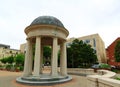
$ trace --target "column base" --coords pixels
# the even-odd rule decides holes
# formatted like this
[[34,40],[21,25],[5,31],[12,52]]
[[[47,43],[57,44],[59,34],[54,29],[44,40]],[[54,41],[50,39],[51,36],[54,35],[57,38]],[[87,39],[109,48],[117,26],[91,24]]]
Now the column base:
[[38,74],[40,75],[34,75],[34,74],[31,76],[36,77],[40,77],[42,75]]
[[38,77],[34,76],[24,77],[19,77],[15,80],[19,83],[29,85],[49,85],[60,84],[61,83],[70,81],[72,78],[71,76],[63,76],[59,75],[56,77],[52,77],[52,76],[48,74],[44,74]]
[[60,75],[56,74],[51,74],[52,77],[58,77]]

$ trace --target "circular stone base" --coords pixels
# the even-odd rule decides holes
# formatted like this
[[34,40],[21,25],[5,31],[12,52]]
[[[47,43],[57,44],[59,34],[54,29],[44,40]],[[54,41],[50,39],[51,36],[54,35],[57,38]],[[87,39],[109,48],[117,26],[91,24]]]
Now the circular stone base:
[[19,77],[15,80],[19,83],[20,83],[28,85],[47,85],[58,84],[66,82],[71,80],[73,78],[70,76],[59,76],[61,75],[54,77],[53,77],[49,75],[41,75],[39,76],[33,76],[23,77]]

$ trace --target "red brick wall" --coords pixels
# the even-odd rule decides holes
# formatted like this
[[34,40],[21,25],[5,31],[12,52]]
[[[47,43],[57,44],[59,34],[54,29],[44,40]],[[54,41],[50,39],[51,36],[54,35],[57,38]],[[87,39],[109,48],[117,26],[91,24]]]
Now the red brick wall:
[[106,52],[108,60],[108,64],[118,66],[120,66],[120,62],[116,62],[115,59],[114,54],[115,48],[117,41],[120,41],[120,38],[117,38],[112,44],[107,47]]

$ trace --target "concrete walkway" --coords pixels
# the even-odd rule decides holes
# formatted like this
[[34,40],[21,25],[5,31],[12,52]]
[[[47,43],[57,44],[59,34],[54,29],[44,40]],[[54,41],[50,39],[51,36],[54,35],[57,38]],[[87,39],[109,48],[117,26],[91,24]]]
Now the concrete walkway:
[[59,84],[58,84],[50,86],[29,86],[16,83],[15,79],[23,74],[20,72],[14,72],[4,71],[0,71],[0,87],[87,87],[87,83],[86,85],[87,81],[86,78],[83,76],[71,75],[73,79],[71,79],[73,80],[65,83]]

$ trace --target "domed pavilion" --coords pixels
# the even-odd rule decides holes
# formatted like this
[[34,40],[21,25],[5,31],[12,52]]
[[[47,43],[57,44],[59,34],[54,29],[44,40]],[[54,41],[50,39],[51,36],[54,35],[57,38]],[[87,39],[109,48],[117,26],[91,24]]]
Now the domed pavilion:
[[[56,18],[52,16],[41,16],[33,20],[33,21],[29,26],[25,28],[25,32],[27,36],[26,41],[27,39],[27,45],[25,57],[25,61],[23,75],[22,77],[17,78],[17,82],[21,83],[30,84],[34,84],[34,85],[38,84],[42,85],[47,84],[53,83],[51,84],[58,83],[59,83],[71,80],[71,78],[67,73],[67,68],[66,51],[66,39],[69,34],[69,32],[64,26],[61,21]],[[42,72],[43,58],[43,47],[46,46],[50,46],[52,50],[51,59],[51,72],[46,74]],[[60,51],[60,69],[58,72],[58,48]],[[33,62],[33,46],[35,46],[35,50],[34,63]]]

